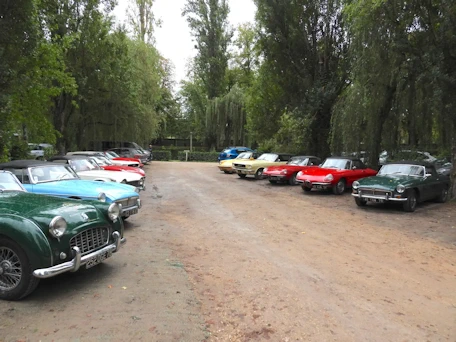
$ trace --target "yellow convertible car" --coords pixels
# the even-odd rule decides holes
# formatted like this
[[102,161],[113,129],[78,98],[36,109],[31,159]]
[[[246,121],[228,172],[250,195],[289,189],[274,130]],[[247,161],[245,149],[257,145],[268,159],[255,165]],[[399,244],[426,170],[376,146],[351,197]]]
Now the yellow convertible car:
[[234,173],[236,172],[233,167],[233,162],[239,161],[252,160],[253,160],[258,157],[256,152],[243,152],[238,155],[235,159],[231,159],[221,160],[218,166],[219,170],[224,172],[225,173]]
[[240,178],[244,178],[248,175],[254,175],[255,179],[263,179],[263,172],[264,168],[271,166],[278,165],[282,165],[287,163],[287,162],[292,156],[291,154],[277,153],[264,153],[255,160],[241,160],[233,159],[233,167],[237,173]]

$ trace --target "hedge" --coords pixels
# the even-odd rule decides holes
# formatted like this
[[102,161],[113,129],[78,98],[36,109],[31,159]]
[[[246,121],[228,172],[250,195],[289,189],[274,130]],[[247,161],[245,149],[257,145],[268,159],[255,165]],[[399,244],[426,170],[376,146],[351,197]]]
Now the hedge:
[[[213,162],[217,162],[218,160],[219,152],[188,152],[188,157],[187,161],[196,161]],[[178,155],[178,160],[183,161],[187,160],[186,159],[186,153],[179,150]]]
[[172,157],[171,151],[159,150],[153,150],[152,154],[153,158],[152,161],[156,160],[159,161],[168,161],[172,159],[171,157]]

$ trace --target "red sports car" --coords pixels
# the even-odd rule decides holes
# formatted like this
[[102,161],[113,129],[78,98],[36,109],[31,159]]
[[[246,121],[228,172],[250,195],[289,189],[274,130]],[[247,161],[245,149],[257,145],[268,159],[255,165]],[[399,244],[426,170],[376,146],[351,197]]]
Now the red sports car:
[[321,162],[320,158],[313,156],[294,156],[284,165],[271,166],[264,169],[263,174],[263,178],[267,178],[269,182],[273,184],[281,182],[285,183],[289,183],[291,185],[297,185],[296,177],[299,172],[304,170],[310,167],[317,167]]
[[301,183],[302,189],[307,192],[311,191],[313,189],[332,189],[334,193],[339,195],[343,193],[345,189],[351,187],[353,182],[359,179],[376,175],[378,171],[366,167],[361,160],[356,158],[342,157],[331,157],[326,159],[322,165],[318,168],[308,168],[303,171],[299,172],[296,178],[297,182]]
[[122,163],[119,165],[137,166],[142,168],[144,165],[139,158],[135,158],[121,157],[116,153],[113,151],[105,151],[104,153],[107,158],[111,160],[114,164],[117,164]]
[[105,170],[116,171],[122,171],[131,172],[139,174],[143,177],[145,177],[145,171],[142,169],[138,167],[132,167],[124,165],[116,165],[111,162],[108,158],[101,156],[96,155],[92,155],[87,157],[94,159],[99,166],[103,169]]

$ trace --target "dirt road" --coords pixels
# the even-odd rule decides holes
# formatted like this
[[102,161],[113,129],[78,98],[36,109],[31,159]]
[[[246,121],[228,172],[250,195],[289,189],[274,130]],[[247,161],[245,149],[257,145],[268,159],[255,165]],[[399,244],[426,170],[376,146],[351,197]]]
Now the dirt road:
[[357,208],[348,192],[341,196],[323,193],[304,194],[299,187],[275,186],[264,180],[258,181],[219,173],[215,163],[154,162],[147,167],[148,189],[141,194],[143,209],[126,223],[127,244],[121,251],[103,264],[86,271],[42,281],[36,292],[20,302],[0,302],[0,341],[36,340],[145,341],[297,341],[456,341],[456,203],[422,205],[415,213],[405,213],[395,207],[377,207]]

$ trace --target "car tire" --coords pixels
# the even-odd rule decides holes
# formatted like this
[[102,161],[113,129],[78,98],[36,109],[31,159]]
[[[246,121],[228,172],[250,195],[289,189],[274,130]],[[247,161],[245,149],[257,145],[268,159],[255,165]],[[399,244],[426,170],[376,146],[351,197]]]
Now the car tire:
[[223,171],[226,175],[227,174],[230,172],[225,170]]
[[356,197],[355,198],[355,202],[357,206],[362,207],[366,206],[367,202],[366,200]]
[[[18,244],[11,240],[6,238],[0,238],[0,299],[7,300],[18,300],[25,297],[35,290],[39,283],[40,279],[33,276],[32,272],[33,272],[30,262],[25,252]],[[15,270],[11,270],[12,266],[15,266]],[[13,277],[9,276],[10,274],[15,276]],[[18,276],[20,280],[16,280]]]
[[258,169],[255,173],[255,179],[262,179],[263,177],[263,168]]
[[444,203],[448,200],[449,196],[449,191],[448,187],[444,187],[441,192],[440,194],[436,199],[437,202],[440,203]]
[[238,176],[241,178],[245,178],[246,176],[246,174],[238,173]]
[[304,185],[301,186],[304,192],[310,192],[311,190],[312,189]]
[[294,173],[290,178],[288,181],[289,185],[297,185],[296,176],[297,178],[297,173]]
[[345,179],[340,179],[337,183],[332,189],[334,194],[338,195],[342,195],[345,191],[346,183]]
[[272,184],[277,184],[277,180],[270,180],[268,181]]
[[416,208],[418,200],[417,197],[416,191],[412,189],[408,190],[407,199],[403,204],[403,210],[407,212],[414,212]]

